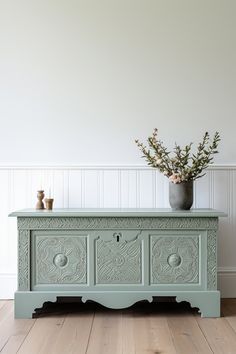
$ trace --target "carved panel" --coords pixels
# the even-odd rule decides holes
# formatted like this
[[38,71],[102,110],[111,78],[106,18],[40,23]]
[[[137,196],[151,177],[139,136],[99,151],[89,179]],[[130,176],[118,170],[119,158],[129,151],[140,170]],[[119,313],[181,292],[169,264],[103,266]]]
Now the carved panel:
[[161,284],[174,284],[195,283],[199,282],[199,236],[151,236],[151,249],[152,265],[151,282]]
[[36,263],[35,278],[36,284],[77,284],[86,283],[86,270],[87,266],[86,255],[86,237],[80,237],[70,236],[66,237],[62,236],[47,236],[37,235],[35,243],[35,255]]
[[30,261],[29,257],[30,257],[29,251],[30,243],[30,231],[28,230],[19,230],[19,238],[18,259],[18,290],[23,291],[31,290],[30,289]]
[[133,284],[138,284],[142,282],[142,270],[141,268],[142,264],[141,260],[142,246],[142,241],[137,239],[128,241],[126,240],[120,240],[120,238],[116,239],[116,233],[112,240],[106,241],[103,240],[99,237],[96,241],[96,284],[124,284],[128,283]]
[[218,219],[215,217],[151,217],[18,217],[18,229],[29,229],[33,230],[44,229],[62,229],[66,230],[79,229],[217,229],[218,223]]
[[216,231],[214,230],[209,230],[207,234],[207,287],[210,291],[211,290],[217,289],[217,238]]

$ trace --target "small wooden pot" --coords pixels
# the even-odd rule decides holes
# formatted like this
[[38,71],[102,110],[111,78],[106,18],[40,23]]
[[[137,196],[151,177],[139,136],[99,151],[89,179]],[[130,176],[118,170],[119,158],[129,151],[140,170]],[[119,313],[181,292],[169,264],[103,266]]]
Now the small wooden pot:
[[46,211],[47,210],[52,210],[53,208],[53,203],[54,199],[50,198],[45,198]]

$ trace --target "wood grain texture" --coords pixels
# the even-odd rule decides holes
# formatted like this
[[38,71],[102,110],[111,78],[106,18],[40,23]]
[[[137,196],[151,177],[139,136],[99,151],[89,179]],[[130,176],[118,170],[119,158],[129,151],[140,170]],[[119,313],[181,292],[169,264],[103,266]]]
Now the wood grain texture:
[[108,354],[112,353],[115,354],[122,353],[122,311],[109,311],[105,310],[100,312],[100,311],[95,314],[93,325],[91,333],[87,350],[87,354]]
[[81,354],[85,353],[88,345],[89,339],[90,334],[93,322],[94,314],[93,312],[89,313],[89,312],[84,313],[82,312],[78,314],[70,314],[66,316],[65,320],[56,337],[54,343],[51,342],[50,353],[55,354]]
[[14,305],[13,301],[7,301],[4,306],[0,310],[0,315],[1,313],[0,320],[0,349],[1,353],[11,354],[12,353],[16,353],[19,348],[28,334],[35,322],[35,320],[28,320],[24,319],[16,320],[14,318]]
[[60,315],[54,317],[54,316],[46,318],[40,318],[36,321],[29,334],[26,338],[19,350],[18,353],[24,354],[41,353],[51,353],[51,349],[55,341],[58,337],[58,335],[61,329],[66,316]]
[[162,314],[150,313],[135,313],[134,311],[133,316],[133,331],[134,341],[133,346],[135,349],[135,353],[139,354],[150,353],[165,353],[172,354],[176,353],[176,352],[169,326],[167,320],[166,316]]
[[236,299],[222,300],[222,317],[215,319],[204,319],[194,310],[185,304],[158,302],[152,304],[140,303],[127,310],[109,310],[95,304],[67,304],[60,303],[48,305],[45,309],[38,313],[39,318],[28,320],[15,320],[13,314],[13,301],[0,302],[0,352],[7,354],[19,353],[24,354],[111,354],[189,354],[195,353],[206,354],[210,353],[235,354],[236,342]]
[[207,354],[212,353],[211,349],[205,337],[200,329],[196,320],[192,315],[178,314],[178,315],[168,317],[167,320],[170,331],[171,331],[173,340],[177,353],[182,354],[196,353]]
[[198,316],[196,316],[197,321],[200,328],[202,332],[206,338],[213,352],[217,354],[235,354],[236,350],[236,337],[235,326],[236,320],[235,305],[235,301],[233,306],[229,305],[223,307],[222,313],[224,317],[218,318],[212,319],[214,318],[206,318],[202,319]]
[[0,310],[6,303],[6,301],[4,300],[0,300]]

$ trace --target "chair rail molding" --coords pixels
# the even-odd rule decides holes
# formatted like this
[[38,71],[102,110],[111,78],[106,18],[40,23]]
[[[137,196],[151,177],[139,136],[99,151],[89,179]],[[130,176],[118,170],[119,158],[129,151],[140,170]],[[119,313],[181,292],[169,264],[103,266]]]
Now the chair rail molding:
[[[79,165],[41,166],[37,165],[13,166],[0,166],[1,199],[0,208],[0,298],[13,298],[13,294],[16,288],[17,250],[16,219],[8,218],[8,214],[14,210],[35,207],[37,190],[43,188],[47,197],[50,188],[54,200],[54,208],[78,208],[82,207],[95,208],[146,208],[156,208],[169,207],[168,196],[168,180],[155,169],[142,165]],[[218,251],[219,263],[218,276],[218,284],[222,297],[236,297],[236,260],[235,256],[236,242],[235,234],[236,226],[236,164],[213,164],[207,170],[205,176],[194,183],[194,208],[214,208],[226,212],[228,216],[220,220]]]

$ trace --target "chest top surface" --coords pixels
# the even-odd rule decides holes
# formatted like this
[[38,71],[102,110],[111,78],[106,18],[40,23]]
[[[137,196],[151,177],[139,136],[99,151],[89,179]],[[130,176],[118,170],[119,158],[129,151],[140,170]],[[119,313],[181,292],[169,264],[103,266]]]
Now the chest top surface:
[[68,217],[169,217],[192,217],[220,217],[227,216],[225,213],[214,209],[204,209],[178,210],[174,210],[167,208],[106,208],[108,209],[102,208],[83,208],[80,209],[66,208],[61,209],[47,210],[24,209],[10,213],[9,216],[14,217]]

